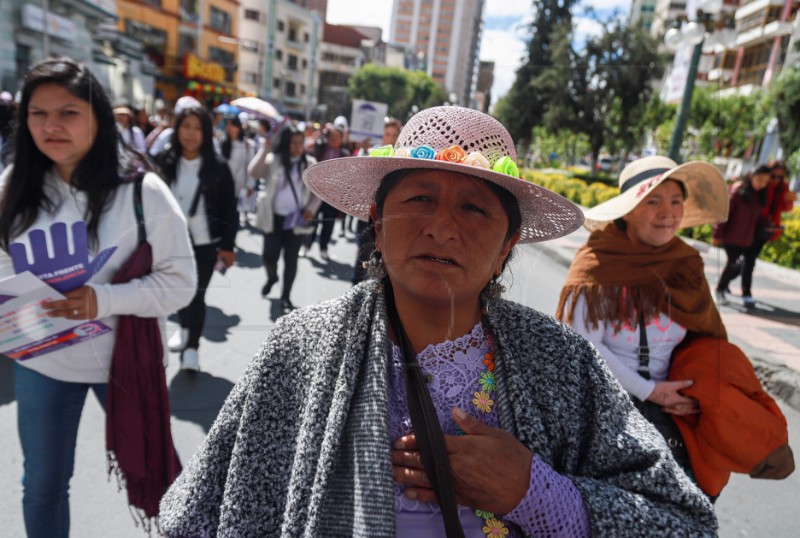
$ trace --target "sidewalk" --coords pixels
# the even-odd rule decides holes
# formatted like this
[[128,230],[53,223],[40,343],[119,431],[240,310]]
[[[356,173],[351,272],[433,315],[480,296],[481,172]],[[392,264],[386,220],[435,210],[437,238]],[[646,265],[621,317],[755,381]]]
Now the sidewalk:
[[[765,387],[796,409],[800,410],[800,272],[759,260],[755,268],[753,282],[753,294],[757,302],[756,307],[748,309],[743,306],[738,290],[740,279],[732,282],[728,304],[719,308],[730,340],[741,348],[750,358],[758,375]],[[568,236],[539,244],[543,250],[564,266],[569,267],[577,251],[588,239],[589,233],[584,227]],[[699,251],[705,264],[705,275],[713,291],[726,259],[724,250],[693,239],[684,240]]]

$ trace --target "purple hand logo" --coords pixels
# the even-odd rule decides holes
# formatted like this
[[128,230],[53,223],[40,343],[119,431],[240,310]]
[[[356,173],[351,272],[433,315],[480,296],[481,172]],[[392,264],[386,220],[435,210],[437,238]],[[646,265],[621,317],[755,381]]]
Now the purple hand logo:
[[21,243],[13,243],[9,245],[9,251],[16,273],[30,271],[42,280],[60,292],[66,292],[84,285],[108,260],[117,248],[113,247],[101,251],[90,263],[86,223],[79,220],[72,225],[73,250],[70,252],[66,223],[59,222],[52,225],[49,230],[53,252],[53,257],[48,253],[46,232],[42,230],[33,230],[28,233],[33,261],[30,264],[26,246]]

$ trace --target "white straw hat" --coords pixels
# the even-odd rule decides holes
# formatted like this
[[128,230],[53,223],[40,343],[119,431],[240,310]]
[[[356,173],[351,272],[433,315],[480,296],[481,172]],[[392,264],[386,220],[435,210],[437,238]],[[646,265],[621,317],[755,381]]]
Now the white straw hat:
[[585,227],[591,231],[603,227],[609,222],[622,217],[630,212],[655,188],[668,179],[679,181],[685,186],[687,195],[684,205],[684,215],[680,224],[681,228],[727,221],[729,199],[727,186],[721,172],[713,165],[699,161],[688,162],[681,165],[666,157],[650,156],[633,161],[624,168],[619,179],[620,195],[594,207],[585,212]]
[[397,170],[432,169],[463,173],[495,183],[515,196],[522,216],[520,243],[539,242],[567,235],[580,227],[583,222],[583,215],[577,206],[563,197],[544,188],[519,178],[514,143],[506,129],[495,118],[476,110],[451,106],[425,109],[411,118],[402,130],[395,145],[372,149],[369,157],[349,157],[323,161],[307,168],[302,175],[310,190],[326,202],[344,212],[366,221],[379,184],[386,175]]

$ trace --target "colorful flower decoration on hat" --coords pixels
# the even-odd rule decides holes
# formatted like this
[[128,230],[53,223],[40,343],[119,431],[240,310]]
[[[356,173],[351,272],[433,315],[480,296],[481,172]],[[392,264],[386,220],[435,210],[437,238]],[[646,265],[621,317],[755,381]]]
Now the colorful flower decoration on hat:
[[493,167],[489,160],[479,152],[473,151],[468,154],[460,145],[454,145],[437,152],[430,146],[424,145],[413,147],[401,147],[397,148],[387,145],[369,150],[369,156],[376,157],[390,157],[435,160],[463,165],[492,171],[517,178],[520,177],[519,169],[513,159],[509,156],[504,156],[497,160]]
[[417,159],[435,159],[437,153],[431,147],[426,145],[422,145],[412,149],[411,152],[411,157]]
[[510,175],[515,177],[519,177],[519,170],[515,162],[508,156],[504,156],[496,162],[492,168],[492,170],[503,174]]
[[463,162],[467,155],[465,151],[461,147],[457,145],[453,145],[440,151],[440,152],[436,154],[435,159],[442,161],[459,163]]
[[490,169],[492,168],[490,163],[481,153],[477,152],[471,152],[464,158],[463,164],[470,166],[486,169]]
[[395,151],[392,145],[385,145],[380,147],[371,149],[369,151],[369,156],[382,157],[391,157],[395,156]]

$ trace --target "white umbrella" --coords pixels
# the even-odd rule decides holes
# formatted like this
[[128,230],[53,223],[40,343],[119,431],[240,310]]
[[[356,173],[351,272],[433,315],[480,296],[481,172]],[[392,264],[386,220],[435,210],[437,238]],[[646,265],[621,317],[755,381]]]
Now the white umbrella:
[[232,101],[231,104],[243,111],[251,113],[258,117],[272,120],[276,122],[281,122],[284,118],[273,105],[266,101],[255,97],[242,97]]

